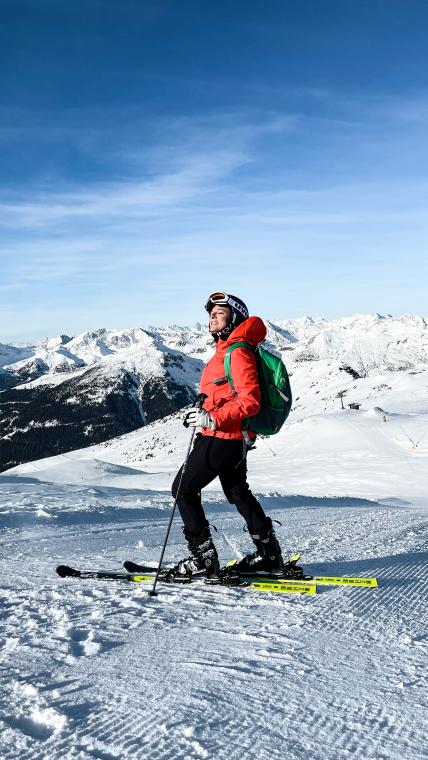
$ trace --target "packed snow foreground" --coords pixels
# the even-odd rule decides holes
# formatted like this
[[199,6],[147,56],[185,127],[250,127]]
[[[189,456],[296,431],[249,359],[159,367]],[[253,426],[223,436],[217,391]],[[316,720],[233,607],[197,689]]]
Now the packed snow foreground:
[[[121,569],[124,559],[156,565],[172,504],[169,489],[190,437],[177,414],[100,445],[23,465],[0,475],[1,567],[0,757],[39,760],[243,759],[368,760],[421,760],[426,757],[428,698],[426,677],[428,616],[427,612],[428,404],[426,368],[367,377],[356,381],[352,400],[360,402],[360,410],[341,409],[338,400],[313,399],[311,408],[298,408],[280,434],[249,452],[250,484],[272,518],[283,523],[275,527],[285,552],[300,550],[307,574],[377,577],[378,588],[318,587],[316,595],[268,594],[249,588],[159,585],[157,598],[149,598],[147,585],[57,578],[54,567],[64,562],[85,569]],[[244,555],[251,547],[238,513],[225,502],[216,483],[206,490],[205,502],[222,562]],[[303,397],[320,372],[320,362],[293,371],[294,394]],[[167,551],[168,562],[182,558],[184,542],[177,516]]]

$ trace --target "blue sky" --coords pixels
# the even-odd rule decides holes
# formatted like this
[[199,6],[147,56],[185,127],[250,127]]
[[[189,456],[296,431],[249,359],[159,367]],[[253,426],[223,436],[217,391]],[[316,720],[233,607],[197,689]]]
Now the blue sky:
[[269,1],[117,0],[0,0],[0,153],[0,343],[62,333],[73,334],[95,328],[204,321],[203,301],[212,290],[225,289],[245,299],[252,312],[271,319],[285,319],[307,314],[335,318],[359,312],[426,313],[428,216],[427,142],[428,102],[427,3],[416,0],[273,0]]

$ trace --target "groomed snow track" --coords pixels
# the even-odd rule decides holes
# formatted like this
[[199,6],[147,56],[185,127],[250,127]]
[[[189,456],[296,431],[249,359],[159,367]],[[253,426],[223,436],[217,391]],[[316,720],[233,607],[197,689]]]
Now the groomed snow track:
[[[54,573],[55,564],[72,561],[75,565],[119,568],[123,558],[155,560],[164,534],[170,502],[167,494],[146,495],[145,509],[134,509],[135,493],[34,484],[25,488],[5,481],[0,485],[3,525],[0,631],[2,646],[0,665],[1,718],[0,757],[4,760],[188,760],[203,758],[231,760],[254,757],[263,760],[421,760],[426,757],[428,699],[426,687],[427,589],[426,514],[408,506],[387,506],[351,499],[298,500],[286,509],[279,496],[265,504],[285,526],[278,530],[283,545],[302,551],[306,569],[315,573],[378,576],[379,589],[321,588],[316,597],[269,595],[254,591],[216,587],[198,589],[161,586],[159,598],[151,599],[143,586],[58,579]],[[243,552],[249,544],[238,515],[213,501],[210,519],[218,528],[217,543],[223,560],[231,556],[230,545]],[[170,559],[178,559],[183,552],[182,537],[177,523],[168,552]]]

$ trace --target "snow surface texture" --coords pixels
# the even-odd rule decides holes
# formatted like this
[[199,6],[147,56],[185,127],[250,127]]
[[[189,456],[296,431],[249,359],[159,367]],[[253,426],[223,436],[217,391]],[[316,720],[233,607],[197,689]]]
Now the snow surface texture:
[[[260,758],[264,760],[421,760],[427,757],[427,609],[428,413],[426,358],[413,359],[412,367],[391,367],[391,352],[383,352],[364,378],[337,377],[337,357],[317,345],[318,358],[293,362],[293,390],[300,399],[284,430],[249,454],[250,484],[271,516],[281,522],[276,531],[285,553],[300,549],[307,573],[377,576],[378,589],[321,587],[315,597],[265,593],[247,589],[158,587],[159,597],[149,598],[146,586],[58,579],[53,570],[60,562],[84,568],[120,569],[123,559],[157,562],[172,504],[169,488],[190,436],[177,414],[124,436],[96,446],[23,465],[0,475],[1,572],[0,653],[0,757],[5,760],[176,760]],[[209,519],[218,528],[214,538],[222,560],[241,556],[251,548],[239,514],[225,502],[215,482],[203,495]],[[178,561],[186,552],[177,515],[167,552],[168,561]],[[361,402],[360,411],[341,410],[336,394],[348,379],[348,400]],[[280,323],[281,340],[297,341],[288,323]],[[301,331],[319,331],[314,321],[301,320]],[[373,317],[373,325],[389,323]]]
[[[159,587],[160,596],[152,600],[144,587],[58,579],[53,572],[57,562],[74,562],[83,567],[119,567],[123,558],[157,560],[171,503],[166,494],[109,487],[65,486],[3,476],[0,480],[5,529],[3,538],[1,635],[3,646],[0,668],[2,702],[0,752],[2,759],[117,760],[212,758],[239,760],[243,757],[382,760],[424,759],[427,725],[426,656],[427,634],[426,588],[427,584],[426,513],[402,504],[386,505],[359,499],[264,496],[263,501],[272,516],[285,526],[277,531],[284,545],[303,548],[308,572],[378,576],[379,589],[323,588],[316,597],[277,596],[244,589]],[[245,552],[249,544],[238,515],[213,493],[209,499],[209,518],[218,528],[216,540],[222,559]],[[182,534],[176,521],[167,555],[177,560],[183,553]]]

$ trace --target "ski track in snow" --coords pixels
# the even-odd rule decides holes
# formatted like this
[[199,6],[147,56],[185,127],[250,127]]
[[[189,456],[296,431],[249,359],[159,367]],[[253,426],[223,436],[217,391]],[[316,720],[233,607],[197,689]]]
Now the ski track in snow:
[[[215,587],[182,588],[160,585],[157,599],[147,596],[147,586],[58,579],[54,571],[56,564],[118,569],[124,559],[157,561],[172,501],[167,494],[4,481],[0,484],[0,516],[2,523],[0,642],[0,757],[4,760],[198,760],[202,758],[237,760],[244,758],[304,760],[421,760],[426,757],[428,695],[426,679],[428,554],[426,550],[426,515],[422,510],[349,499],[305,499],[286,507],[286,497],[266,498],[265,505],[272,516],[284,524],[277,532],[284,547],[302,550],[305,570],[316,573],[377,576],[379,589],[320,588],[316,597],[266,594],[252,590]],[[231,556],[230,545],[243,554],[249,547],[239,515],[212,494],[209,517],[217,527],[216,542],[223,561]],[[177,517],[167,555],[170,560],[179,560],[185,550]]]

